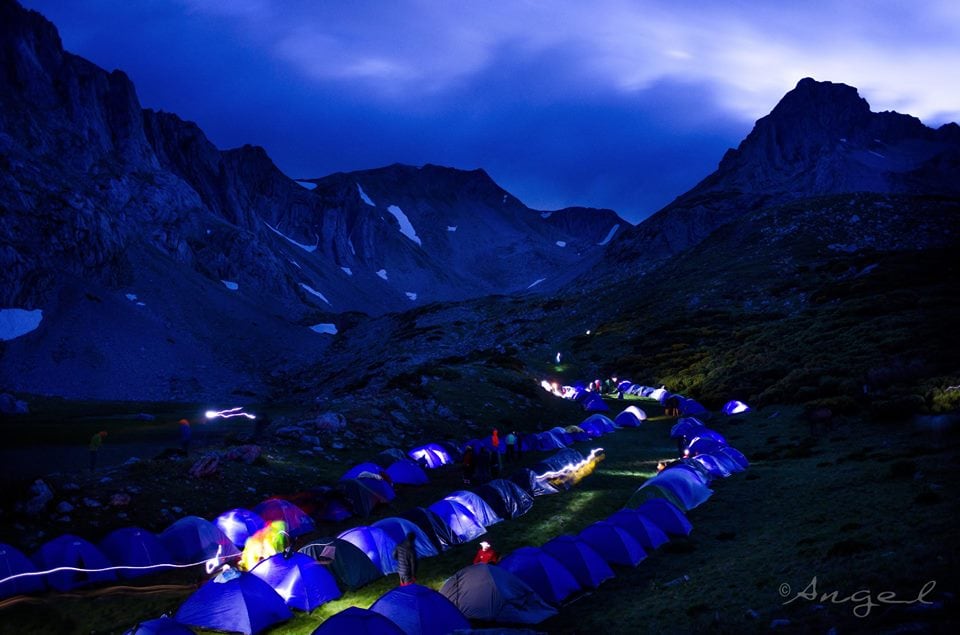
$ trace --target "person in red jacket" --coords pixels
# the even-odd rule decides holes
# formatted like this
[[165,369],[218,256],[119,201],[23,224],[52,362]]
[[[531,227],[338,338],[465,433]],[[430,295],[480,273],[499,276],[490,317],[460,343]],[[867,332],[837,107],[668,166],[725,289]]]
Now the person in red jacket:
[[480,542],[480,547],[474,559],[473,564],[496,564],[499,560],[498,554],[494,551],[489,543],[485,541]]

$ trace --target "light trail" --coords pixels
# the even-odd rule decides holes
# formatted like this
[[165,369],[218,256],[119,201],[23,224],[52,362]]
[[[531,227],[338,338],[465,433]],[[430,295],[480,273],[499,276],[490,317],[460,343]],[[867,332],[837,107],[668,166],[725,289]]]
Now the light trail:
[[231,418],[241,416],[251,419],[256,419],[256,415],[244,412],[241,407],[218,411],[209,410],[205,412],[205,416],[207,419],[222,418]]

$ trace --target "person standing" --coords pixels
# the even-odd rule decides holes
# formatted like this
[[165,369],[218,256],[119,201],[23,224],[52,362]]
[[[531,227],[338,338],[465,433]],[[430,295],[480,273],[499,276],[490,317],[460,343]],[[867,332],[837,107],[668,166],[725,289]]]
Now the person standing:
[[102,446],[104,438],[108,435],[106,431],[99,431],[92,436],[89,445],[89,467],[90,471],[94,471],[97,463],[99,450]]
[[517,457],[516,455],[517,443],[517,436],[515,431],[510,431],[505,438],[506,448],[506,459],[508,463],[515,461]]
[[463,479],[464,484],[471,484],[475,473],[475,460],[473,446],[468,446],[465,450],[462,457]]
[[189,448],[192,436],[192,432],[189,420],[185,419],[180,419],[179,424],[180,444],[185,456],[189,456]]
[[493,454],[493,464],[491,467],[491,472],[494,472],[494,477],[499,477],[502,471],[502,457],[500,445],[499,433],[497,428],[492,429],[491,442]]
[[493,549],[489,542],[481,541],[480,543],[480,547],[473,561],[473,564],[497,564],[499,561],[499,556]]
[[407,586],[416,582],[417,557],[415,545],[416,534],[412,531],[407,533],[405,539],[398,544],[395,549],[393,554],[397,562],[397,568],[400,580],[400,586]]

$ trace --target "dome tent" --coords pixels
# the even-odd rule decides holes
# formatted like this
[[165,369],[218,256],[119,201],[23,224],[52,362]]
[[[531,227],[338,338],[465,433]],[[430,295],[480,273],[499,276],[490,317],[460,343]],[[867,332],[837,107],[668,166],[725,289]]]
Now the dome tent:
[[556,558],[547,552],[537,547],[522,547],[515,550],[501,560],[499,565],[512,573],[525,582],[545,600],[553,604],[558,604],[575,592],[580,591],[580,586],[571,572]]
[[443,499],[430,505],[428,509],[437,514],[440,518],[462,542],[469,542],[487,531],[468,508],[455,501]]
[[401,513],[398,517],[409,520],[417,525],[431,540],[439,550],[444,551],[457,544],[461,545],[462,541],[436,513],[423,507],[414,507]]
[[297,552],[290,554],[276,554],[261,561],[250,572],[270,585],[283,599],[288,607],[306,611],[310,611],[326,602],[342,597],[333,575],[328,569],[306,554]]
[[484,499],[472,491],[458,490],[445,497],[445,499],[455,501],[461,504],[469,510],[483,527],[488,527],[503,520]]
[[174,619],[165,616],[159,618],[141,622],[124,632],[124,635],[195,635],[194,631]]
[[367,609],[351,606],[331,616],[312,632],[311,635],[405,635],[403,630],[388,618],[380,613]]
[[397,572],[397,562],[393,555],[394,550],[398,544],[383,530],[375,527],[365,526],[359,526],[347,530],[341,533],[337,538],[349,542],[361,550],[384,575]]
[[395,623],[408,635],[418,634],[423,635],[443,635],[462,629],[470,629],[470,624],[458,608],[442,594],[430,588],[416,584],[393,588],[376,600],[369,609],[385,616]]
[[496,514],[502,518],[516,518],[528,512],[532,507],[534,502],[532,496],[514,482],[506,479],[495,479],[476,488],[475,492],[493,509]]
[[265,526],[265,521],[260,515],[250,510],[239,508],[235,508],[221,514],[214,520],[214,524],[239,548],[243,548],[247,539]]
[[646,554],[640,543],[625,530],[605,521],[597,521],[580,532],[579,536],[599,553],[608,563],[629,566],[636,566],[646,558]]
[[654,498],[644,502],[637,507],[636,511],[652,521],[662,530],[669,535],[686,536],[692,532],[692,525],[679,508],[668,501],[660,498]]
[[0,583],[0,599],[18,595],[44,591],[45,585],[41,576],[25,576],[9,580],[10,577],[25,573],[31,573],[37,570],[33,562],[17,549],[7,544],[0,543],[0,579],[7,580]]
[[212,523],[197,516],[187,516],[176,521],[166,528],[159,536],[160,541],[171,555],[177,564],[189,564],[214,558],[219,556],[221,562],[240,556],[240,552],[227,536]]
[[[71,534],[65,534],[53,539],[42,545],[33,558],[39,570],[47,570],[63,567],[70,567],[82,569],[105,569],[111,567],[111,563],[99,549],[87,540]],[[46,583],[51,587],[59,591],[67,591],[82,586],[116,580],[114,571],[96,571],[92,572],[76,571],[58,571],[44,576]]]
[[461,612],[468,619],[513,623],[536,624],[556,615],[557,611],[543,600],[534,590],[510,572],[497,565],[479,564],[466,566],[445,581],[440,590]]
[[414,522],[404,518],[396,517],[388,517],[376,522],[371,526],[385,531],[389,538],[398,544],[404,540],[409,533],[414,533],[415,537],[414,544],[416,552],[419,557],[431,557],[439,555],[438,549],[428,535]]
[[100,543],[101,550],[111,561],[115,566],[134,567],[130,569],[120,569],[119,574],[123,577],[128,578],[156,572],[162,570],[162,565],[171,565],[172,557],[156,535],[138,527],[127,527],[115,530],[106,536]]
[[614,573],[608,564],[599,553],[579,537],[568,535],[563,535],[554,538],[541,546],[542,550],[551,555],[563,564],[570,572],[582,588],[596,588],[604,581],[614,577]]
[[668,542],[669,538],[655,523],[633,509],[621,509],[609,516],[606,520],[611,523],[624,529],[629,533],[647,550],[653,550]]
[[339,588],[347,590],[356,590],[382,577],[382,573],[364,552],[350,542],[336,538],[323,538],[312,542],[300,548],[299,552],[309,556],[328,569],[336,579]]
[[214,579],[207,582],[185,600],[175,615],[175,619],[181,623],[205,629],[244,633],[250,635],[260,632],[275,624],[291,619],[293,615],[282,599],[271,586],[256,576],[247,573],[224,582]]

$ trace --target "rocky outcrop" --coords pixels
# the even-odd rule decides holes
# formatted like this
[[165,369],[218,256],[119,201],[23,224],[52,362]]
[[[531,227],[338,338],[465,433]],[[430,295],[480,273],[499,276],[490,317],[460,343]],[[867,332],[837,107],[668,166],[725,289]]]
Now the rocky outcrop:
[[609,264],[616,267],[631,263],[643,269],[699,243],[720,226],[764,207],[816,196],[862,192],[886,194],[960,195],[960,128],[952,123],[935,130],[927,127],[914,117],[893,112],[873,113],[854,87],[806,78],[785,95],[769,115],[762,117],[737,149],[728,151],[713,174],[637,227],[627,229],[608,251]]

